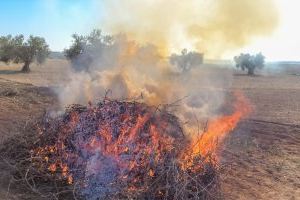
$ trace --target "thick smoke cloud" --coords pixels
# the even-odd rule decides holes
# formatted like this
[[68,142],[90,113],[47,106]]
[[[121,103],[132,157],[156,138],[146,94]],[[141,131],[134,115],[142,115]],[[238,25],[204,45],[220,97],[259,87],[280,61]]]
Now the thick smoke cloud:
[[115,36],[115,41],[112,47],[108,49],[97,48],[93,50],[94,59],[88,71],[74,72],[70,74],[70,81],[58,93],[63,106],[75,103],[87,104],[89,101],[96,102],[106,96],[113,99],[123,99],[140,101],[156,106],[169,104],[168,109],[173,109],[183,122],[189,121],[189,128],[194,128],[200,123],[217,114],[224,100],[225,91],[231,83],[232,76],[228,71],[202,66],[198,66],[189,71],[182,73],[169,63],[168,57],[173,50],[179,52],[183,48],[195,49],[203,53],[207,56],[220,56],[224,53],[247,44],[251,38],[272,32],[277,24],[277,12],[271,0],[212,0],[208,1],[200,0],[179,1],[173,0],[164,1],[152,0],[135,1],[131,0],[124,1],[112,0],[103,1],[104,16],[101,26],[111,33],[123,33]]
[[[168,109],[177,114],[184,122],[188,121],[191,125],[201,119],[205,120],[217,113],[218,108],[222,105],[224,97],[224,87],[230,86],[231,75],[215,69],[198,65],[188,71],[183,72],[170,64],[168,59],[164,59],[159,53],[156,47],[152,45],[141,45],[127,38],[123,35],[116,35],[114,44],[109,48],[102,49],[100,45],[98,49],[94,49],[92,53],[96,55],[90,67],[86,70],[82,70],[78,72],[78,68],[70,74],[70,81],[63,87],[59,91],[59,97],[63,107],[75,103],[87,104],[90,101],[94,103],[100,100],[105,96],[112,99],[129,100],[141,101],[151,105],[160,106],[162,110],[165,105],[169,104]],[[81,56],[90,56],[83,53]]]
[[129,0],[125,1],[115,0],[105,0],[103,7],[104,17],[101,26],[104,26],[106,30],[115,33],[122,32],[142,43],[153,43],[158,47],[162,55],[168,55],[175,50],[178,51],[183,48],[187,48],[204,52],[207,57],[212,58],[221,57],[223,54],[244,46],[256,37],[265,36],[271,33],[275,30],[278,24],[278,14],[274,0],[188,0],[184,1],[172,0],[165,1],[153,0]]

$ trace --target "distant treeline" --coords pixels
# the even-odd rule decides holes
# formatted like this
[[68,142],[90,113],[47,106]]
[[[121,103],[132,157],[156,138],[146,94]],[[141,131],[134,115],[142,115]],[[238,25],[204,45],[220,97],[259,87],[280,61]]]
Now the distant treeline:
[[66,58],[63,52],[55,51],[51,51],[49,54],[48,58],[53,59],[66,59]]

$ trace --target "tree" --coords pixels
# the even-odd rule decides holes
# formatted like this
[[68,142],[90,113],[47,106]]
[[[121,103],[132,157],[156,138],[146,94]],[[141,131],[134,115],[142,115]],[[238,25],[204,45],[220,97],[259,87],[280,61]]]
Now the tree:
[[169,60],[172,65],[175,65],[180,68],[183,72],[188,71],[192,68],[203,63],[203,54],[196,52],[188,52],[186,48],[181,51],[181,55],[176,54],[172,54]]
[[72,43],[70,47],[64,50],[64,53],[67,59],[69,59],[71,63],[73,68],[77,71],[93,72],[95,70],[102,70],[117,66],[124,66],[128,65],[135,66],[152,66],[156,64],[160,58],[159,54],[156,47],[152,44],[140,45],[133,40],[129,40],[125,34],[106,35],[102,34],[101,30],[94,29],[90,34],[83,36],[84,35],[73,34],[72,37],[73,38]]
[[248,71],[248,75],[254,75],[254,72],[256,68],[261,69],[264,67],[265,59],[265,57],[260,53],[259,53],[255,55],[245,54],[241,53],[239,56],[235,56],[234,59],[237,68],[241,68],[243,71],[247,69]]
[[33,62],[37,62],[38,64],[42,64],[45,60],[49,54],[49,48],[44,38],[31,35],[27,40],[28,41],[24,41],[24,36],[22,35],[18,35],[14,37],[10,35],[6,36],[4,36],[0,37],[0,61],[2,61],[6,63],[12,62],[17,63],[24,63],[24,64],[21,71],[24,72],[30,72],[30,64]]
[[102,34],[101,30],[95,29],[89,35],[85,36],[74,34],[72,36],[73,40],[71,46],[67,49],[64,50],[64,53],[67,59],[71,61],[72,65],[75,69],[80,71],[83,70],[88,71],[90,66],[93,62],[95,60],[106,50],[113,44],[113,37],[108,35],[102,35]]
[[73,41],[73,42],[69,49],[65,49],[64,52],[65,55],[67,59],[71,60],[73,64],[77,63],[79,61],[77,60],[80,55],[83,54],[84,50],[85,49],[87,45],[87,41],[86,37],[75,34],[72,35]]

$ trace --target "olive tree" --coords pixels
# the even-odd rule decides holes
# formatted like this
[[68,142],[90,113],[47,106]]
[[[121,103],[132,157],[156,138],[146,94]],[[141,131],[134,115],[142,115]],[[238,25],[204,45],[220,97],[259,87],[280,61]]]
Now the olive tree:
[[234,59],[237,68],[241,68],[244,72],[244,70],[248,70],[248,75],[254,75],[254,72],[256,68],[261,69],[264,67],[265,61],[265,57],[260,53],[259,53],[255,55],[245,54],[241,53],[239,56],[235,56]]
[[71,62],[72,68],[76,71],[92,72],[97,69],[97,71],[107,69],[118,66],[124,66],[128,65],[135,66],[153,66],[157,63],[160,58],[157,48],[151,44],[145,44],[141,45],[132,40],[127,38],[126,34],[118,33],[120,34],[107,35],[102,33],[101,30],[95,29],[91,33],[87,35],[83,35],[73,34],[72,37],[73,39],[71,44],[68,48],[64,50],[65,57]]
[[17,63],[24,63],[23,67],[21,71],[24,72],[30,72],[30,65],[32,62],[36,62],[39,64],[43,63],[49,54],[49,48],[44,38],[31,35],[25,42],[23,35],[18,35],[14,37],[10,35],[6,36],[4,36],[0,37],[0,61],[2,61],[6,63],[12,62]]
[[192,68],[199,65],[203,63],[203,54],[196,52],[188,52],[187,49],[183,49],[180,55],[176,54],[173,54],[171,55],[169,60],[171,64],[176,66],[180,68],[183,72],[188,71]]
[[67,49],[64,50],[64,53],[67,59],[71,61],[73,68],[80,71],[83,70],[89,70],[90,65],[104,53],[102,52],[107,52],[109,48],[113,45],[113,37],[108,35],[103,35],[101,31],[102,30],[94,29],[90,34],[86,36],[75,34],[72,35],[73,40],[71,46]]

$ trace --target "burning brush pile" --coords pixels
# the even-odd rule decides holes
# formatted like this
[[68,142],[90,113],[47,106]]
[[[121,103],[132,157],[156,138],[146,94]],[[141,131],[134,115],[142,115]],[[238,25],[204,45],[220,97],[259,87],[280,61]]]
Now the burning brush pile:
[[86,106],[76,105],[69,106],[63,115],[55,118],[45,117],[31,133],[25,135],[21,138],[16,138],[6,142],[1,154],[14,169],[14,181],[24,184],[32,191],[48,199],[136,199],[218,199],[217,163],[216,158],[209,150],[214,150],[216,143],[214,139],[219,135],[214,135],[212,140],[212,133],[218,132],[220,136],[234,127],[245,112],[238,111],[227,117],[218,118],[207,126],[207,131],[195,140],[185,135],[176,116],[168,113],[166,109],[161,109],[141,103],[104,100],[95,106],[91,105]]

